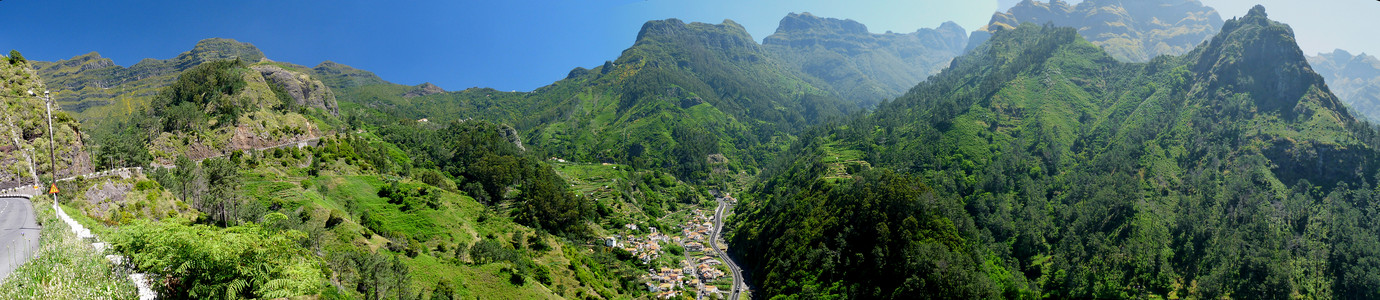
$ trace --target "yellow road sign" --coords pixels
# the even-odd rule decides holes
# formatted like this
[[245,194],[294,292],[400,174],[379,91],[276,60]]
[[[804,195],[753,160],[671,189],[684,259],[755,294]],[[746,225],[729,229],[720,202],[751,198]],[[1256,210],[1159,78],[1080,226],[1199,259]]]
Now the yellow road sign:
[[53,186],[52,184],[48,193],[51,194],[55,194],[60,192],[54,183]]

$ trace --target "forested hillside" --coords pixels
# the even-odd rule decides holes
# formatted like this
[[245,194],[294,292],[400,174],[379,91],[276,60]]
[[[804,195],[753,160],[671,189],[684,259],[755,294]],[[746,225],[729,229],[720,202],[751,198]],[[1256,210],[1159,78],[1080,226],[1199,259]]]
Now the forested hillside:
[[[336,131],[308,147],[292,146],[262,150],[238,150],[196,161],[179,152],[168,168],[153,166],[142,175],[75,180],[59,183],[63,191],[79,191],[60,198],[67,210],[111,242],[114,253],[130,257],[134,270],[154,274],[154,289],[164,298],[252,298],[318,296],[335,299],[429,299],[505,295],[521,298],[626,298],[646,293],[636,260],[627,251],[587,245],[586,240],[605,235],[627,222],[650,222],[645,216],[613,211],[609,206],[633,206],[629,194],[635,186],[644,197],[673,190],[675,179],[654,188],[636,180],[598,193],[580,193],[566,178],[583,182],[591,177],[566,175],[516,142],[509,127],[484,121],[454,121],[437,127],[374,112],[342,123],[327,114],[313,126],[337,125]],[[242,62],[229,59],[195,66],[157,96],[158,108],[134,114],[143,121],[126,128],[126,134],[148,133],[190,135],[227,122],[245,110],[282,116],[291,98],[242,98],[253,84],[239,79],[245,74],[256,74]],[[645,203],[645,209],[684,210],[685,204]],[[126,147],[123,158],[146,148]]]
[[[503,93],[485,88],[449,93],[428,84],[397,89],[371,73],[328,62],[313,68],[261,59],[251,62],[234,58],[200,62],[168,75],[173,78],[122,118],[102,122],[94,157],[101,170],[129,166],[144,166],[145,173],[60,182],[64,208],[112,244],[111,253],[129,257],[133,270],[152,274],[154,289],[164,298],[257,298],[313,296],[335,299],[434,299],[486,297],[611,299],[649,297],[648,285],[665,284],[649,278],[644,269],[678,265],[692,255],[708,255],[702,248],[690,251],[663,241],[676,252],[602,246],[603,237],[660,236],[698,217],[714,203],[703,185],[714,173],[718,182],[744,179],[743,151],[722,154],[719,140],[749,134],[712,132],[713,126],[743,131],[760,127],[778,140],[746,141],[760,145],[785,145],[791,136],[781,131],[819,122],[826,116],[783,114],[803,105],[795,101],[819,91],[806,86],[731,85],[703,92],[738,115],[729,115],[679,84],[706,87],[702,80],[785,75],[761,66],[699,78],[679,67],[654,68],[663,64],[638,57],[605,68],[571,74],[573,78],[532,93]],[[581,141],[522,138],[558,126],[579,126],[581,138],[617,139],[633,126],[640,135],[674,144],[645,150],[649,159],[620,161],[642,165],[600,163],[623,153],[604,148],[601,158],[572,162],[550,156],[599,148]],[[679,34],[751,44],[741,27],[667,21],[669,32],[647,33],[647,39],[676,42],[660,34]],[[395,97],[426,107],[456,107],[421,123],[401,107],[387,104]],[[42,88],[41,79],[16,55],[13,89]],[[697,49],[705,70],[723,69],[727,54],[712,52],[713,47]],[[665,59],[690,55],[663,51],[687,49],[652,45],[630,52]],[[449,106],[448,97],[470,97],[469,106]],[[752,117],[761,106],[769,107],[770,122]],[[76,128],[77,120],[61,114],[61,126]],[[689,285],[674,292],[698,292],[702,287]],[[590,109],[577,119],[568,109]],[[704,283],[728,287],[732,279]],[[8,103],[41,103],[33,97]],[[544,148],[562,141],[569,149]],[[498,98],[493,109],[480,100]],[[685,107],[670,100],[695,101]],[[337,89],[345,100],[336,106]],[[604,97],[628,100],[599,102]],[[760,154],[774,151],[758,145]],[[547,109],[548,115],[527,113]]]
[[[49,135],[48,112],[44,97],[48,87],[19,51],[11,51],[0,63],[0,167],[0,188],[10,188],[34,183],[40,177],[51,178],[54,171],[53,158],[57,159],[56,168],[60,178],[90,172],[94,167],[83,136],[83,126],[72,115],[54,105],[52,129],[57,133]],[[49,152],[56,148],[56,155]]]
[[721,24],[689,23],[671,19],[645,23],[635,44],[615,59],[593,69],[575,68],[567,78],[531,92],[505,92],[480,88],[451,92],[425,91],[424,87],[371,82],[373,77],[339,64],[318,66],[314,71],[339,92],[341,100],[396,115],[436,122],[470,119],[482,119],[514,125],[525,144],[547,155],[575,161],[615,162],[643,169],[661,169],[692,181],[708,179],[712,173],[728,176],[755,169],[786,145],[801,128],[857,110],[856,106],[810,84],[794,71],[784,68],[739,25],[728,20]]
[[1124,63],[1081,37],[1075,29],[1032,25],[1000,30],[940,74],[868,116],[811,130],[752,189],[754,198],[738,206],[731,243],[753,270],[753,279],[765,297],[901,298],[919,294],[948,298],[1037,297],[1068,298],[1371,298],[1380,294],[1367,260],[1379,249],[1369,200],[1376,191],[1377,130],[1351,116],[1307,64],[1289,26],[1269,20],[1259,5],[1242,18],[1226,21],[1221,33],[1184,56],[1162,56],[1145,63]]
[[97,157],[101,164],[110,167],[139,166],[150,162],[166,166],[179,156],[186,156],[197,160],[226,155],[234,151],[258,149],[319,138],[323,135],[323,126],[331,126],[322,119],[334,119],[335,99],[331,91],[321,83],[303,74],[289,71],[270,62],[252,64],[236,59],[203,63],[177,75],[177,79],[154,96],[146,108],[130,114],[130,118],[109,121],[106,130],[99,137],[103,146]]
[[265,56],[256,46],[228,39],[213,38],[200,41],[190,50],[168,60],[145,59],[127,68],[117,65],[111,60],[93,52],[57,62],[34,62],[34,67],[43,80],[51,85],[54,98],[66,110],[70,111],[82,122],[98,125],[107,120],[116,120],[147,107],[159,90],[175,81],[179,73],[206,62],[235,59],[250,63],[256,63]]

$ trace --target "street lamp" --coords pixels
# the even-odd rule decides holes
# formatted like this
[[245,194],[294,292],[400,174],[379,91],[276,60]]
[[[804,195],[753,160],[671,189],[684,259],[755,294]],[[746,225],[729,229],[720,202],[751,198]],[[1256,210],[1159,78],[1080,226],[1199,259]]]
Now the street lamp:
[[[58,179],[58,175],[56,167],[55,140],[55,132],[53,128],[52,115],[52,102],[49,90],[44,90],[45,104],[47,109],[50,144],[50,148],[52,175],[50,188],[55,186]],[[55,207],[58,201],[56,194],[49,192],[52,196]]]

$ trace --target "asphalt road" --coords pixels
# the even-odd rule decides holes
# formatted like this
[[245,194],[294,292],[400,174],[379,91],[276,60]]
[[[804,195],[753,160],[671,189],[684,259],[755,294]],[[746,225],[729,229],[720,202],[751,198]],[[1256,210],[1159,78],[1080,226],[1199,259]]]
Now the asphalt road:
[[16,268],[29,260],[32,255],[37,252],[39,245],[40,228],[36,221],[33,206],[29,199],[21,198],[0,198],[0,248],[0,270],[0,281],[7,277]]
[[740,299],[740,295],[746,288],[745,278],[743,277],[741,269],[732,258],[728,256],[726,252],[720,249],[717,242],[720,237],[723,224],[723,215],[732,208],[729,203],[722,198],[718,198],[718,204],[714,217],[714,233],[710,240],[711,246],[717,252],[720,257],[730,268],[734,279],[734,283],[728,299],[732,300],[736,300]]

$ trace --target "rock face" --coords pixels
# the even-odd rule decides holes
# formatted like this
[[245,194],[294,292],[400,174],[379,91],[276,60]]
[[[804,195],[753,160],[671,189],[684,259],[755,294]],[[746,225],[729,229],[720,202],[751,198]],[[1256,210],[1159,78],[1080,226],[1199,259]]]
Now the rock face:
[[1316,56],[1309,57],[1308,61],[1315,71],[1325,78],[1328,86],[1332,92],[1358,114],[1367,118],[1371,121],[1380,121],[1380,59],[1364,53],[1353,55],[1349,52],[1338,49],[1330,53],[1322,53]]
[[[50,89],[40,78],[38,73],[26,62],[12,62],[0,59],[0,189],[32,184],[39,175],[47,176],[53,173],[49,151],[49,140],[56,140],[57,174],[59,178],[90,173],[93,168],[91,158],[84,148],[82,126],[59,107],[53,107],[53,129],[55,133],[50,137],[47,116],[48,112],[42,96],[44,91]],[[70,65],[73,69],[85,66],[99,66],[104,59],[94,56]]]
[[946,67],[950,61],[964,50],[968,39],[966,31],[955,23],[947,22],[935,29],[921,29],[911,33],[902,34],[898,33],[871,34],[865,25],[852,20],[817,17],[809,13],[792,13],[781,20],[778,30],[763,40],[763,46],[774,56],[793,68],[815,79],[812,83],[830,90],[841,98],[869,106],[882,100],[895,97]]
[[1123,61],[1144,62],[1160,55],[1183,55],[1219,31],[1224,21],[1217,12],[1195,0],[1087,0],[1073,7],[1064,1],[1054,0],[1047,3],[1030,0],[1024,0],[1004,13],[999,12],[994,15],[988,25],[973,33],[969,45],[979,44],[989,38],[992,31],[1013,28],[1021,23],[1028,22],[1040,25],[1051,23],[1056,26],[1076,28],[1087,40],[1102,47],[1113,57]]
[[419,85],[408,91],[402,96],[406,98],[411,98],[430,95],[444,93],[445,90],[431,83],[427,82]]
[[288,70],[275,65],[255,65],[250,68],[259,72],[268,83],[279,86],[300,105],[310,107],[323,109],[334,115],[338,115],[338,109],[335,94],[322,81],[312,79],[309,75]]

